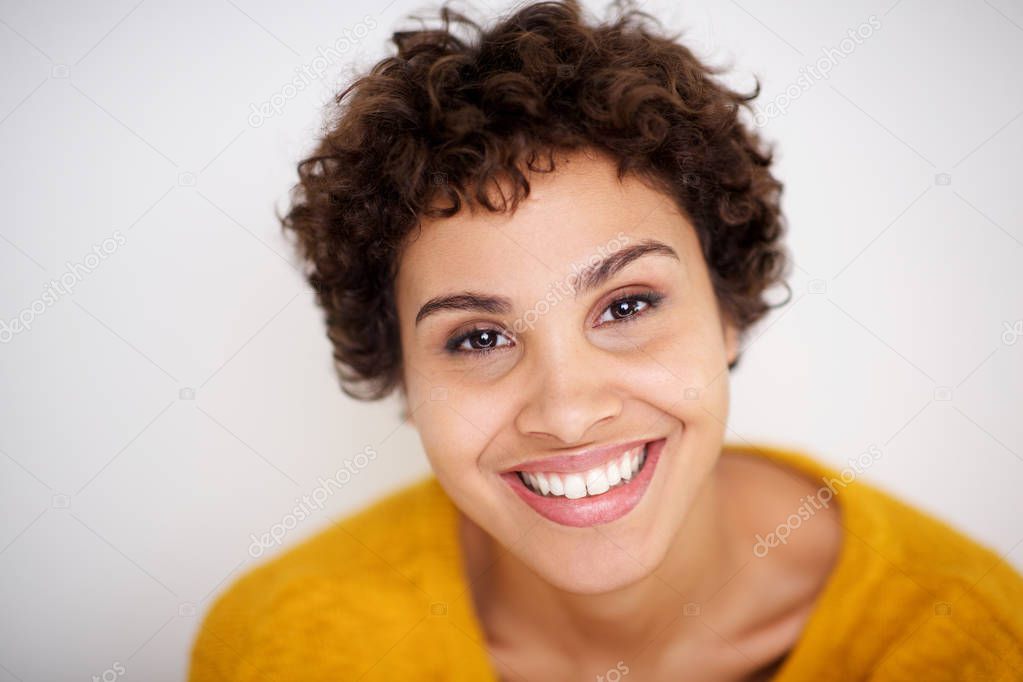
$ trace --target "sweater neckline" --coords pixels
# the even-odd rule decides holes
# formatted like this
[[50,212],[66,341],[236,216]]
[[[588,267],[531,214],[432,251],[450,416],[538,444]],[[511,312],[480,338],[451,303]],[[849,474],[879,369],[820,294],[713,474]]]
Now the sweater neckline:
[[[842,500],[837,506],[840,525],[843,529],[842,539],[834,565],[817,596],[799,637],[772,678],[772,682],[795,682],[816,677],[820,672],[816,663],[821,659],[821,652],[834,649],[833,620],[842,607],[843,595],[847,585],[860,579],[864,571],[862,542],[852,542],[868,534],[868,524],[862,523],[862,508],[856,485],[851,485],[842,491]],[[741,444],[727,444],[727,449],[755,456],[760,456],[812,479],[829,480],[840,475],[834,469],[800,451],[763,445]]]
[[[856,573],[862,573],[863,552],[864,536],[871,536],[869,519],[864,519],[856,485],[850,485],[841,492],[842,500],[838,507],[839,522],[844,532],[836,560],[817,597],[800,635],[772,678],[772,682],[796,682],[814,674],[814,661],[820,660],[820,651],[832,649],[831,626],[834,609],[840,607],[845,586],[857,580]],[[489,654],[483,627],[474,603],[458,526],[460,512],[441,487],[435,476],[431,476],[430,483],[440,500],[444,519],[443,545],[434,569],[436,583],[442,594],[451,595],[450,624],[461,633],[452,633],[455,638],[468,637],[476,646],[478,658],[471,667],[488,671],[488,682],[498,682],[499,678]],[[811,479],[829,480],[840,475],[835,470],[800,451],[762,444],[726,443],[722,449],[762,457]]]

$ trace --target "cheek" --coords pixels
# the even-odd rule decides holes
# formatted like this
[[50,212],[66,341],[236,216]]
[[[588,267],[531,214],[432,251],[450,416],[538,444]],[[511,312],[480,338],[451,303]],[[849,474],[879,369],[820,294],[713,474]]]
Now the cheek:
[[[629,391],[668,414],[684,413],[691,418],[699,417],[704,408],[719,414],[723,400],[727,401],[728,367],[722,334],[712,323],[690,324],[669,320],[642,346],[642,352],[631,354],[622,370],[623,376],[628,376]],[[694,319],[679,315],[676,319]]]
[[421,356],[414,348],[405,348],[405,372],[409,408],[412,412],[412,420],[432,469],[443,485],[450,490],[470,487],[479,490],[480,461],[481,453],[487,452],[502,424],[511,418],[502,412],[508,400],[498,392],[497,387],[484,384],[467,384],[466,366],[457,367],[445,361]]
[[496,430],[495,419],[499,418],[496,409],[487,409],[488,402],[480,395],[469,396],[463,391],[456,388],[444,388],[423,402],[415,413],[416,427],[426,454],[438,478],[456,485],[477,485],[478,481],[473,478],[480,474],[480,454],[486,452]]

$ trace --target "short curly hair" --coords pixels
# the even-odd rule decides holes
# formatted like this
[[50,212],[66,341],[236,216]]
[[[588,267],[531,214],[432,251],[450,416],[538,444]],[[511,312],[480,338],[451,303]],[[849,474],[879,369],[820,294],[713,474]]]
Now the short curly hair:
[[[381,60],[334,98],[328,122],[313,154],[300,162],[288,212],[278,219],[297,236],[295,247],[306,265],[305,275],[322,307],[342,391],[362,401],[384,398],[404,382],[394,283],[405,240],[424,217],[450,217],[465,203],[499,212],[509,210],[508,197],[497,205],[487,189],[500,178],[512,180],[511,211],[531,190],[522,168],[538,172],[554,171],[553,152],[597,148],[616,163],[619,180],[631,171],[671,197],[696,229],[721,311],[742,333],[768,311],[765,290],[787,278],[787,257],[780,241],[785,226],[779,203],[782,185],[771,173],[772,151],[738,115],[761,92],[758,79],[751,94],[736,93],[714,79],[723,70],[705,65],[674,35],[661,35],[657,20],[635,8],[630,0],[614,0],[615,18],[600,24],[587,23],[577,0],[529,3],[485,28],[445,4],[439,10],[442,27],[392,33],[397,53]],[[452,28],[467,27],[476,39],[463,41]]]

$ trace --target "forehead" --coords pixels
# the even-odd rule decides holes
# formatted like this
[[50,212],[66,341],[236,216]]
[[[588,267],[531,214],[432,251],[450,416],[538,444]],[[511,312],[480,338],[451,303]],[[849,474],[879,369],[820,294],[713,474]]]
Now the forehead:
[[562,276],[619,244],[622,234],[631,239],[654,238],[676,246],[680,253],[683,219],[670,199],[631,174],[619,181],[613,160],[591,152],[578,152],[560,157],[553,173],[529,173],[530,195],[522,200],[514,213],[492,213],[478,207],[472,210],[465,208],[450,218],[425,220],[402,254],[396,283],[400,298],[431,295],[443,290],[463,287],[499,289],[512,293],[517,284],[535,286]]

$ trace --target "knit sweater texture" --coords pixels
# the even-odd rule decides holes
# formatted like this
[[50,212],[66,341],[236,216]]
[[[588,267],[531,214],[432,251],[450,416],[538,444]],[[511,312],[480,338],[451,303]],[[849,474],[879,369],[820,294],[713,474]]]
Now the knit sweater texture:
[[[488,682],[499,680],[487,654],[485,637],[474,608],[458,536],[458,512],[433,475],[386,496],[245,573],[218,596],[203,621],[191,652],[190,682],[462,680]],[[861,480],[854,480],[800,451],[767,446],[729,445],[730,449],[765,457],[834,489],[844,533],[838,559],[796,644],[773,679],[777,682],[879,680],[1023,681],[1023,577],[994,552],[932,516]]]

